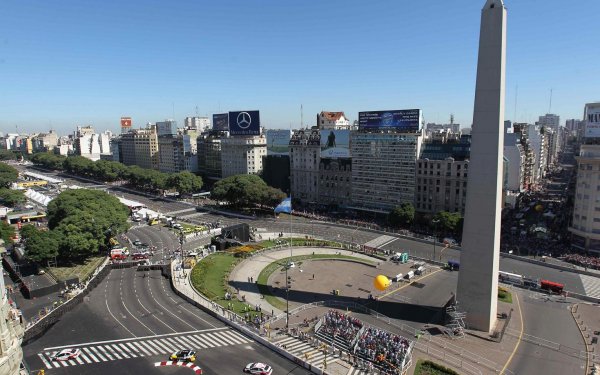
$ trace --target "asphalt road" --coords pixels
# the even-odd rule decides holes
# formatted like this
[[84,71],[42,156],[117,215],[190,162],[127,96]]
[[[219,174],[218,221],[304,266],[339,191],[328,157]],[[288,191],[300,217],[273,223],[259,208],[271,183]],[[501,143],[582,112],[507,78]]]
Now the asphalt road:
[[[31,369],[45,369],[47,374],[79,374],[83,372],[95,374],[117,373],[122,374],[146,373],[151,374],[185,373],[190,370],[154,366],[155,362],[165,361],[172,351],[189,348],[199,351],[196,363],[203,368],[205,374],[241,373],[242,368],[249,362],[263,361],[274,367],[274,373],[306,374],[310,373],[226,326],[218,320],[191,305],[176,295],[171,289],[168,280],[160,275],[160,271],[138,271],[134,268],[113,270],[86,298],[84,302],[68,313],[44,335],[24,348],[25,358]],[[146,226],[132,231],[132,238],[139,239],[167,252],[172,248],[173,233]],[[50,360],[52,354],[66,347],[77,347],[83,350],[79,360],[58,364]],[[163,254],[154,254],[159,259]]]
[[[515,374],[582,374],[585,370],[585,357],[580,357],[581,353],[585,351],[585,347],[575,322],[568,309],[571,303],[564,302],[562,297],[554,296],[513,289],[513,293],[518,293],[524,321],[524,340],[522,340],[516,353],[508,368]],[[518,332],[513,331],[506,333],[516,337]],[[513,314],[517,313],[516,307]]]

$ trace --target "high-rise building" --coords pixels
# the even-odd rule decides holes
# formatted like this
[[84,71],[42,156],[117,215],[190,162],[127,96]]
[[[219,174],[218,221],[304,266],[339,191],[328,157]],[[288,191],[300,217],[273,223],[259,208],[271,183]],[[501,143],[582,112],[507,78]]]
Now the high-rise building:
[[435,213],[442,211],[464,213],[467,190],[467,181],[470,153],[471,136],[465,135],[458,141],[453,140],[428,142],[423,144],[420,158],[416,161],[416,182],[415,209],[420,212]]
[[160,122],[156,122],[157,133],[159,135],[157,136],[174,135],[177,133],[177,122],[174,120],[167,119],[167,120]]
[[321,157],[321,136],[318,129],[302,129],[294,132],[289,142],[290,172],[290,188],[292,198],[308,204],[314,204],[318,203],[319,165]]
[[222,178],[222,138],[226,137],[225,133],[215,132],[201,135],[197,137],[197,147],[198,167],[198,171],[205,179],[215,181]]
[[468,183],[469,188],[466,203],[456,300],[460,309],[466,313],[467,328],[488,332],[495,328],[497,316],[498,282],[503,173],[503,155],[506,45],[506,10],[502,0],[487,0],[482,10],[480,32],[474,109]]
[[547,114],[539,117],[538,123],[537,121],[536,124],[537,125],[552,129],[553,130],[557,132],[560,125],[560,116],[553,114]]
[[317,115],[317,128],[324,130],[347,130],[351,129],[350,123],[343,112],[333,112],[323,111]]
[[121,135],[121,144],[122,162],[126,165],[136,165],[142,168],[151,169],[159,169],[158,139],[156,125],[149,123],[145,129],[134,129],[127,133]]
[[351,205],[352,181],[352,157],[339,157],[337,158],[321,158],[319,164],[318,204],[325,205],[332,207],[347,207]]
[[600,256],[600,193],[598,182],[600,178],[600,145],[597,141],[586,139],[591,144],[582,144],[580,147],[580,154],[576,156],[577,166],[577,182],[574,200],[574,206],[572,224],[569,230],[572,233],[571,242],[572,247],[576,250],[590,252]]
[[351,133],[350,146],[350,153],[352,157],[352,209],[387,213],[396,207],[404,203],[414,204],[416,186],[415,185],[415,173],[416,161],[420,152],[422,140],[422,133],[396,131],[391,129],[375,131],[355,131]]
[[52,150],[58,143],[58,136],[55,130],[51,130],[47,133],[41,133],[34,137],[33,138],[33,148],[35,152],[43,152]]
[[565,126],[570,133],[572,134],[576,133],[580,126],[581,122],[581,120],[575,119],[569,119],[565,121]]
[[186,117],[184,121],[184,125],[185,129],[195,130],[199,133],[205,132],[211,130],[211,123],[209,117]]
[[[21,345],[24,332],[24,323],[22,319],[22,315],[9,298],[4,282],[4,278],[0,278],[0,315],[3,319],[0,319],[0,374],[13,375],[18,375],[23,356]],[[2,240],[0,240],[0,248],[3,245]]]
[[244,174],[259,174],[263,169],[263,156],[267,156],[267,149],[266,138],[263,134],[256,136],[243,136],[223,138],[221,141],[221,158],[222,176],[223,178],[235,175]]
[[158,167],[159,171],[169,173],[176,173],[184,170],[184,156],[183,137],[180,135],[165,135],[158,137],[158,158],[159,162]]

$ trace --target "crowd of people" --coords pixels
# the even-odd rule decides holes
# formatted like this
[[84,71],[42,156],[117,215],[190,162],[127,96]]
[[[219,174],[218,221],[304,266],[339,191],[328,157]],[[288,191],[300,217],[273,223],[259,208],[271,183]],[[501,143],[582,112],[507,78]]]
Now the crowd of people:
[[338,336],[348,341],[352,341],[359,331],[364,326],[360,320],[344,314],[336,310],[329,310],[323,320],[322,328],[325,332],[334,336]]
[[363,333],[357,343],[355,350],[356,354],[371,361],[384,368],[393,369],[401,369],[403,361],[410,347],[410,341],[403,337],[395,335],[386,331],[374,328],[368,328]]
[[561,258],[565,261],[582,267],[595,269],[600,270],[600,258],[581,255],[579,254],[568,254]]

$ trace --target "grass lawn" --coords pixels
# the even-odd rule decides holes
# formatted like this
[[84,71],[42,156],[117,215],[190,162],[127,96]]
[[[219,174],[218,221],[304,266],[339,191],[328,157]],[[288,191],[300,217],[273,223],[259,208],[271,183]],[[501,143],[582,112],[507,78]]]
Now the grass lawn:
[[498,300],[508,303],[512,303],[512,297],[511,293],[507,290],[503,288],[498,288]]
[[198,262],[192,271],[191,278],[192,283],[196,290],[221,306],[226,308],[230,308],[235,312],[243,315],[246,311],[253,317],[257,314],[254,310],[254,307],[240,301],[235,296],[230,300],[224,299],[225,293],[229,290],[228,283],[228,278],[230,273],[241,258],[237,258],[228,253],[218,253],[212,254]]
[[102,264],[106,257],[91,257],[81,264],[73,264],[69,266],[57,267],[46,268],[46,270],[56,277],[60,281],[64,281],[76,277],[78,277],[80,281],[84,281],[88,279],[98,267]]
[[[285,302],[271,293],[268,284],[268,280],[271,274],[272,274],[279,269],[284,270],[283,265],[287,263],[290,258],[286,258],[279,261],[273,262],[268,265],[262,270],[257,279],[257,283],[260,293],[264,295],[267,302],[278,309],[285,310],[286,306]],[[303,260],[316,259],[351,259],[369,265],[374,265],[374,262],[351,256],[330,254],[315,254],[313,255],[304,255],[291,257],[293,262],[298,263]]]
[[413,374],[416,375],[458,375],[458,373],[453,370],[428,360],[422,360],[418,360],[418,361]]

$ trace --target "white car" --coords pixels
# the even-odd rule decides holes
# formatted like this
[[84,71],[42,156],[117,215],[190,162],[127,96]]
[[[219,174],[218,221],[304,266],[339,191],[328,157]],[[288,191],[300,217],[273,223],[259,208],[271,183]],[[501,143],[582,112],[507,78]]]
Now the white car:
[[272,369],[269,365],[262,363],[250,363],[242,370],[246,373],[258,375],[271,375],[272,373]]
[[72,360],[78,357],[80,353],[80,349],[73,349],[69,348],[71,349],[64,349],[53,356],[52,359],[54,361],[65,361]]

